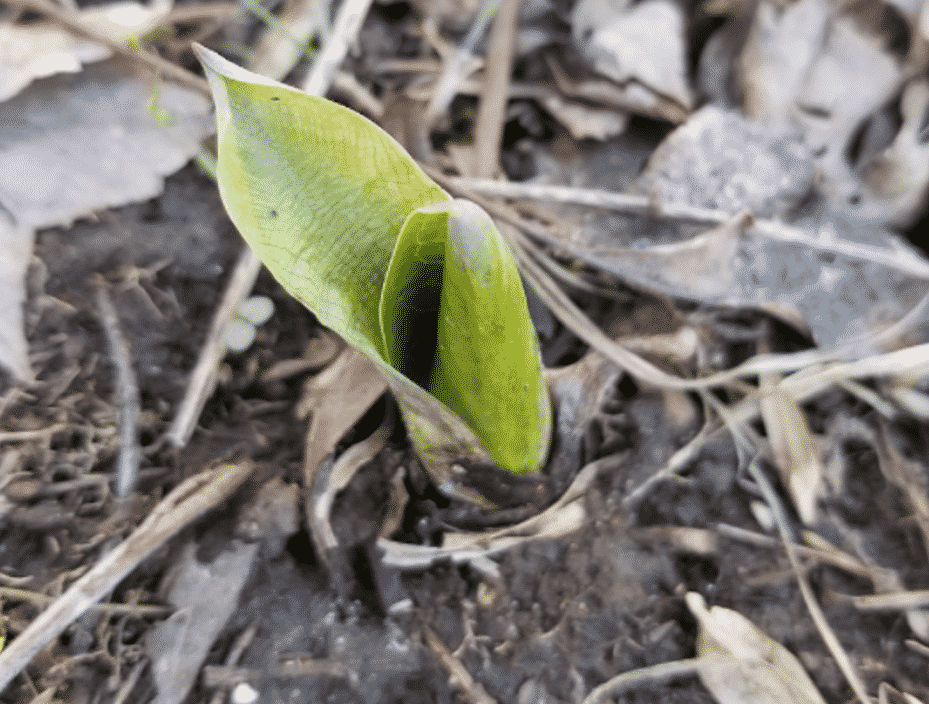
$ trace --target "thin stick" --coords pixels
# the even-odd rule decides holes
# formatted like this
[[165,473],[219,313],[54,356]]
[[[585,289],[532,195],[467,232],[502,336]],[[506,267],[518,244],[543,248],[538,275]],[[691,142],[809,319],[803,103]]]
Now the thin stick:
[[67,424],[61,423],[44,428],[34,430],[14,431],[6,431],[0,432],[0,443],[11,442],[23,442],[27,441],[40,440],[48,437],[67,428]]
[[495,175],[499,167],[500,151],[512,69],[513,51],[520,0],[502,0],[493,22],[487,55],[484,90],[479,106],[475,126],[475,156],[472,168],[475,176],[489,178]]
[[116,480],[115,484],[117,497],[124,498],[130,495],[134,489],[138,477],[140,462],[140,452],[138,442],[138,420],[140,413],[140,393],[133,368],[127,344],[121,330],[118,314],[108,294],[106,282],[98,275],[96,283],[96,297],[101,319],[113,364],[116,370],[116,388],[118,400],[118,417],[119,453],[117,461]]
[[899,610],[906,610],[929,606],[929,589],[907,591],[868,595],[853,596],[851,600],[855,607],[864,611]]
[[[445,177],[445,182],[458,189],[493,197],[573,204],[707,224],[723,225],[734,217],[736,213],[688,205],[670,204],[642,195],[617,193],[599,189],[585,189],[548,185],[504,182],[483,178]],[[870,261],[922,280],[929,280],[929,264],[908,248],[899,247],[892,251],[884,247],[859,243],[815,233],[777,221],[753,218],[751,222],[766,237],[773,241],[798,244],[816,251],[825,251]],[[549,234],[544,241],[566,247],[569,243],[557,239],[552,240]],[[534,230],[529,234],[538,235]]]
[[127,539],[99,560],[93,567],[74,583],[44,611],[0,653],[0,691],[4,690],[41,649],[59,635],[73,622],[114,589],[127,575],[175,534],[229,497],[253,472],[256,466],[250,460],[236,464],[223,464],[187,479],[169,493]]
[[215,313],[187,387],[186,392],[164,440],[175,448],[183,448],[192,436],[205,404],[215,389],[217,369],[226,351],[226,347],[223,335],[225,329],[240,306],[243,299],[251,292],[261,268],[261,263],[248,245],[245,245]]
[[301,86],[302,90],[311,95],[325,95],[335,76],[337,70],[347,55],[351,45],[356,39],[362,24],[370,9],[373,0],[345,0],[339,8],[332,31],[326,43],[320,52],[309,74]]
[[719,210],[687,205],[666,204],[644,195],[612,192],[602,189],[590,189],[540,184],[502,181],[482,178],[448,177],[449,182],[463,189],[467,189],[485,196],[516,200],[534,200],[544,202],[577,205],[677,219],[709,224],[722,224],[732,217],[732,213]]
[[[240,255],[233,273],[217,309],[188,384],[186,392],[165,439],[172,447],[181,448],[190,440],[206,402],[215,389],[217,370],[226,350],[223,335],[225,329],[245,298],[250,294],[261,268],[261,262],[246,244]],[[335,73],[358,32],[373,0],[346,0],[340,7],[335,26],[312,69],[302,90],[313,95],[323,95],[332,81]]]
[[421,622],[420,627],[430,650],[446,671],[450,677],[460,688],[462,697],[471,704],[497,704],[495,699],[489,695],[480,683],[473,678],[459,658],[453,653],[439,636],[432,629],[427,623]]
[[582,704],[599,704],[615,697],[624,691],[644,683],[653,683],[669,679],[687,676],[697,676],[702,658],[691,658],[662,663],[622,673],[593,689],[589,695],[583,700]]
[[[130,615],[140,617],[162,618],[173,613],[174,608],[169,606],[153,605],[137,605],[114,603],[99,603],[89,608],[96,613],[112,615]],[[0,586],[0,596],[10,600],[20,600],[41,606],[46,606],[54,602],[56,598],[45,594],[15,587]]]

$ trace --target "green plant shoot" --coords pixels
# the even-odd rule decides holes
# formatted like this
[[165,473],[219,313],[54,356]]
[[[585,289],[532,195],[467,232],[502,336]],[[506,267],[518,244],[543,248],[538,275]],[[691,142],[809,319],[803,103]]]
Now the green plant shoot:
[[486,212],[469,201],[453,200],[428,177],[398,143],[372,122],[347,108],[246,71],[208,50],[196,47],[214,95],[218,133],[217,175],[221,197],[233,222],[276,279],[324,323],[369,357],[379,367],[397,399],[412,442],[427,469],[443,492],[485,503],[479,495],[463,486],[457,465],[492,461],[510,472],[538,471],[547,456],[552,424],[550,400],[543,379],[538,344],[513,255]]

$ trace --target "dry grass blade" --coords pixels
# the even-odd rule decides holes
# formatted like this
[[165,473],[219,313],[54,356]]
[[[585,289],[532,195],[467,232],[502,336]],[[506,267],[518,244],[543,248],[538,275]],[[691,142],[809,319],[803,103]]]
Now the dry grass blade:
[[199,357],[189,380],[185,394],[164,439],[171,447],[180,448],[186,446],[195,431],[198,420],[207,401],[212,394],[216,383],[216,369],[225,352],[224,332],[244,299],[251,292],[261,268],[261,263],[247,245],[239,258],[213,317],[206,339],[201,347]]
[[324,95],[332,82],[338,68],[346,56],[352,43],[357,36],[372,4],[372,0],[348,0],[340,6],[334,22],[332,32],[318,55],[310,72],[300,87],[303,91],[311,95]]
[[138,419],[140,412],[140,393],[131,361],[128,347],[120,327],[118,315],[108,293],[106,282],[99,278],[97,282],[97,301],[113,364],[116,369],[116,386],[118,399],[120,444],[116,475],[116,495],[121,498],[129,496],[133,491],[138,475],[140,463],[140,452],[138,444]]
[[[349,429],[355,425],[377,399],[387,391],[387,385],[376,366],[362,353],[350,347],[346,347],[337,359],[328,366],[322,373],[310,380],[296,409],[297,416],[302,417],[312,414],[306,436],[303,466],[303,481],[306,491],[315,485],[317,474],[324,460]],[[308,503],[306,508],[309,525],[314,525],[314,508]]]
[[700,664],[700,658],[678,660],[638,669],[623,673],[598,686],[583,700],[582,704],[603,704],[614,699],[618,694],[641,684],[658,682],[674,678],[697,675]]
[[320,472],[316,478],[316,483],[324,486],[313,486],[308,501],[311,505],[308,511],[310,533],[319,556],[328,563],[332,554],[339,548],[339,542],[330,522],[330,514],[338,493],[346,488],[358,471],[381,451],[389,434],[389,427],[383,426],[369,437],[346,450],[332,466],[330,472]]

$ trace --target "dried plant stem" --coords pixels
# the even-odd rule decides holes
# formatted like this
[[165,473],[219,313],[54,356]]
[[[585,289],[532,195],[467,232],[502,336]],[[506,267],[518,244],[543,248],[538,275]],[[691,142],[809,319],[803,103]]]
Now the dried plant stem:
[[203,408],[215,388],[217,368],[225,353],[224,331],[246,296],[251,292],[261,268],[261,263],[249,247],[245,245],[217,308],[190,379],[184,396],[165,438],[168,444],[176,448],[183,448],[192,436]]
[[372,0],[344,0],[339,9],[330,35],[321,50],[308,76],[300,87],[305,92],[311,95],[324,95],[333,81],[337,70],[347,55],[351,45],[357,36],[372,4]]
[[471,704],[496,704],[496,700],[488,694],[481,684],[473,678],[459,658],[453,653],[439,636],[423,621],[420,625],[426,644],[449,675],[450,679],[460,687],[462,697]]
[[473,164],[474,176],[489,178],[495,175],[498,169],[504,121],[509,94],[516,29],[519,12],[520,0],[502,0],[492,24],[486,64],[486,78],[475,124],[475,156]]
[[647,683],[653,683],[684,676],[696,676],[701,662],[701,658],[691,658],[662,663],[622,673],[598,686],[583,700],[582,704],[598,704],[613,699],[622,692],[636,686]]
[[[102,614],[117,615],[129,615],[140,617],[162,618],[171,614],[173,608],[169,606],[153,605],[139,605],[112,603],[102,603],[93,605],[89,610]],[[0,586],[0,596],[10,600],[20,600],[29,602],[43,607],[55,601],[55,597],[32,591],[15,587]]]
[[105,280],[98,276],[96,284],[97,303],[112,361],[116,371],[116,390],[118,398],[118,418],[119,452],[116,471],[116,496],[122,499],[130,495],[134,489],[138,477],[140,462],[140,452],[138,442],[138,420],[140,413],[140,393],[131,361],[128,346],[122,333],[117,312],[110,298]]

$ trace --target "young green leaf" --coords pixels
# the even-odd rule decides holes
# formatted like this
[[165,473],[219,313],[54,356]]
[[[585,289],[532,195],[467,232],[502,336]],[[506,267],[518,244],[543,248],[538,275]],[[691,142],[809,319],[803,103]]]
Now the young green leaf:
[[551,427],[551,413],[537,345],[514,259],[487,215],[473,204],[451,200],[383,130],[351,110],[251,73],[202,48],[196,47],[215,97],[218,131],[217,173],[221,196],[233,222],[277,280],[321,320],[376,363],[398,400],[411,439],[424,464],[443,491],[479,501],[479,495],[463,487],[455,464],[494,462],[511,471],[538,470],[546,455]]
[[512,253],[485,211],[470,201],[454,200],[448,227],[444,274],[438,326],[436,362],[429,386],[430,391],[464,419],[485,441],[492,455],[500,465],[512,471],[536,470],[546,458],[551,427],[551,411],[546,388],[542,380],[542,369],[536,334],[531,320],[521,279]]

